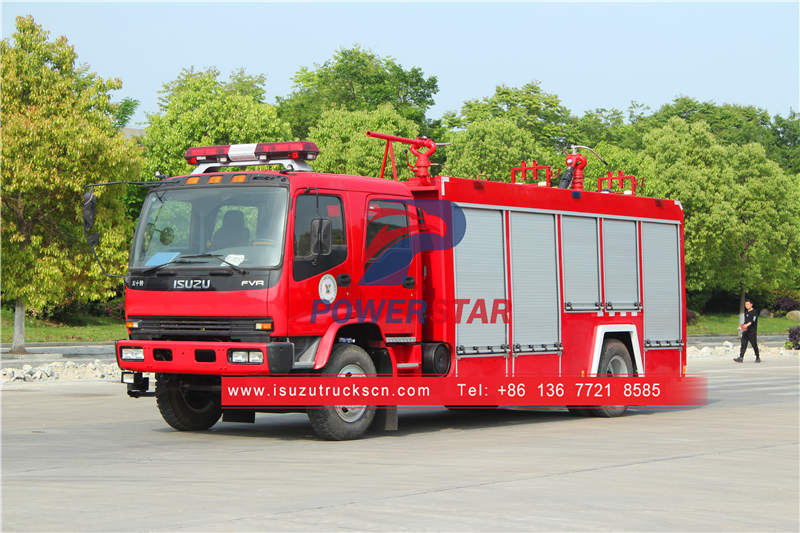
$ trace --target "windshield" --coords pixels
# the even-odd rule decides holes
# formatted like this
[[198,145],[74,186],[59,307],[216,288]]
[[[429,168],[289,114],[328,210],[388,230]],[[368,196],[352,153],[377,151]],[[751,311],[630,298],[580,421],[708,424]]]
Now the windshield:
[[287,189],[279,187],[255,186],[230,187],[178,188],[164,191],[151,191],[145,199],[131,257],[131,268],[151,268],[174,262],[176,267],[215,266],[262,268],[277,267],[281,262],[287,207]]

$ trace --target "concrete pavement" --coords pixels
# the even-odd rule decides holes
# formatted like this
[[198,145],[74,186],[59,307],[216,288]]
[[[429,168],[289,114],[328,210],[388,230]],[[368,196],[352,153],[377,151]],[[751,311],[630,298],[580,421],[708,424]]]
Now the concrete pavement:
[[219,423],[208,432],[182,433],[171,430],[160,418],[152,399],[129,400],[120,384],[97,382],[18,383],[2,386],[3,528],[8,531],[99,530],[239,531],[244,530],[521,530],[798,531],[798,357],[784,357],[756,365],[717,360],[690,361],[690,372],[709,376],[709,403],[700,409],[640,410],[618,419],[574,418],[562,410],[454,412],[431,408],[401,412],[399,433],[380,433],[358,441],[328,442],[316,440],[304,414],[259,414],[254,424]]

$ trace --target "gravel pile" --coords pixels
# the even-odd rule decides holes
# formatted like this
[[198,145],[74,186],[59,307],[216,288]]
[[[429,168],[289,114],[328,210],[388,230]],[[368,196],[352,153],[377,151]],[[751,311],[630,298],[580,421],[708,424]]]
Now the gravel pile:
[[121,371],[115,362],[107,363],[96,360],[94,362],[84,363],[77,363],[72,361],[56,362],[34,367],[28,364],[24,365],[21,369],[17,368],[3,368],[0,372],[0,376],[4,382],[22,381],[31,382],[59,380],[97,380],[120,381]]

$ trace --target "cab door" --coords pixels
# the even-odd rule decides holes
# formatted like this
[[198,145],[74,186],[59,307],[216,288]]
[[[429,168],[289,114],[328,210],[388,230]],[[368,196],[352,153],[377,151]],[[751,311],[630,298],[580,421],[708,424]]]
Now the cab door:
[[[290,336],[320,337],[337,318],[340,322],[347,321],[349,313],[352,269],[352,245],[348,242],[346,213],[347,193],[322,189],[299,190],[293,199],[292,245],[289,260],[291,265],[289,281],[288,330]],[[321,218],[331,221],[331,249],[325,253],[315,253],[311,248],[311,234],[312,220]]]
[[[366,199],[363,240],[359,244],[361,249],[360,280],[358,284],[358,300],[355,311],[361,321],[379,322],[388,343],[414,343],[420,340],[422,322],[424,315],[424,304],[420,298],[422,281],[417,241],[414,237],[417,208],[409,204],[407,198],[394,198],[387,196],[369,195]],[[379,316],[379,321],[369,318]]]

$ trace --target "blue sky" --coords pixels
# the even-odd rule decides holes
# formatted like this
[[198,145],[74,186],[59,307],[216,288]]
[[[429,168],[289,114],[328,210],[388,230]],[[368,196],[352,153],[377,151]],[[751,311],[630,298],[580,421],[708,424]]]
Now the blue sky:
[[514,87],[539,79],[545,91],[557,94],[575,114],[599,107],[627,108],[632,99],[656,108],[680,95],[723,103],[754,105],[783,116],[799,108],[798,3],[540,3],[229,3],[74,3],[2,2],[2,36],[13,34],[15,16],[30,14],[54,36],[65,35],[75,47],[80,60],[103,77],[119,77],[124,87],[115,96],[137,98],[141,104],[130,126],[142,127],[147,113],[157,112],[157,96],[162,84],[175,78],[182,68],[216,66],[225,74],[238,67],[267,76],[268,100],[291,91],[291,76],[301,67],[323,62],[338,48],[359,44],[383,56],[392,56],[406,68],[417,66],[439,79],[439,92],[428,116],[434,118],[449,110],[458,110],[464,100],[490,96],[498,83]]

